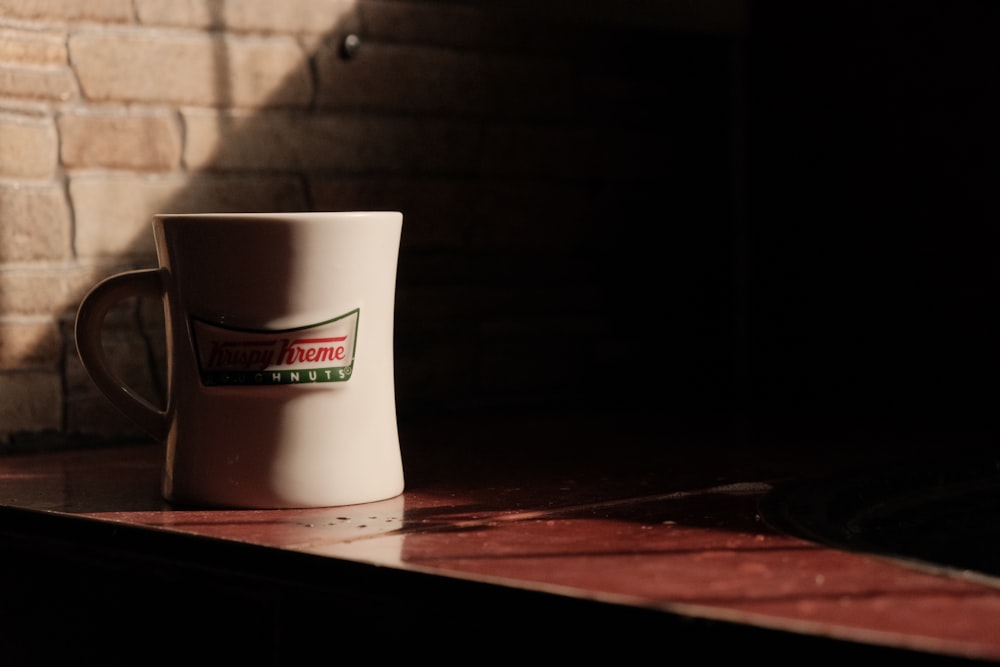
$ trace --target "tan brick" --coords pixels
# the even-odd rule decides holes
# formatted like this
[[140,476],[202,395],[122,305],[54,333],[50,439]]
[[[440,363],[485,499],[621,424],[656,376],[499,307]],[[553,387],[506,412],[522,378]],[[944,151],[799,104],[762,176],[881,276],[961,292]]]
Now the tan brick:
[[326,44],[316,53],[317,73],[317,102],[321,108],[370,109],[390,109],[396,112],[403,111],[504,116],[515,115],[537,117],[567,116],[573,109],[573,71],[569,61],[542,57],[531,58],[480,54],[471,58],[469,53],[448,49],[374,44],[362,47],[355,58],[346,60],[339,56],[337,44]]
[[56,102],[64,102],[77,98],[77,87],[73,74],[68,67],[33,67],[0,65],[0,97],[5,97]]
[[[163,404],[163,388],[160,384],[160,379],[165,373],[165,368],[152,368],[151,363],[154,358],[154,351],[144,339],[136,324],[135,304],[130,305],[132,316],[130,320],[120,320],[116,323],[107,321],[101,332],[109,368],[123,383],[136,390],[151,402]],[[81,364],[67,364],[67,389],[69,393],[86,392],[93,390],[93,383]],[[70,357],[79,360],[74,341],[70,339]]]
[[312,82],[306,55],[294,39],[286,37],[251,38],[227,37],[169,31],[123,29],[108,31],[81,32],[70,36],[69,49],[84,96],[91,101],[149,102],[202,106],[262,107],[306,106],[312,98]]
[[45,265],[19,265],[15,267],[0,266],[0,313],[7,315],[50,316],[74,315],[82,295],[101,279],[113,273],[130,268],[137,268],[138,264],[118,264],[80,266],[74,265],[55,266]]
[[185,164],[192,168],[257,169],[337,169],[356,171],[373,169],[395,171],[467,169],[477,161],[480,131],[477,123],[435,118],[391,118],[356,115],[297,115],[274,113],[244,114],[221,114],[193,111],[185,113]]
[[117,23],[130,22],[133,16],[131,0],[0,0],[0,15],[9,18],[62,21],[92,21],[104,23]]
[[27,262],[41,260],[61,260],[71,258],[71,216],[62,188],[56,185],[12,185],[0,184],[0,262]]
[[149,437],[121,412],[102,394],[95,387],[90,391],[77,394],[68,394],[65,399],[65,430],[67,434],[92,438],[97,437],[103,440],[138,439],[148,439]]
[[500,182],[492,180],[475,182],[459,179],[367,179],[315,178],[310,181],[313,203],[318,210],[390,208],[404,213],[403,242],[405,246],[426,248],[561,249],[584,246],[592,240],[587,228],[580,222],[586,213],[587,192],[583,185],[529,181]]
[[54,320],[49,318],[5,318],[0,315],[0,370],[37,368],[41,367],[58,368],[62,357],[62,343],[58,326]]
[[0,28],[0,63],[22,65],[47,66],[64,66],[68,65],[65,31],[13,29]]
[[498,7],[488,8],[470,3],[418,3],[393,0],[366,0],[358,4],[365,35],[374,41],[447,46],[513,52],[549,52],[562,51],[583,38],[581,31],[587,25],[577,20],[566,20],[569,14],[566,10],[559,17],[541,17],[542,3],[533,3],[528,11],[509,11],[506,7],[507,3],[499,3]]
[[498,123],[488,126],[483,137],[481,167],[486,173],[522,178],[585,179],[599,173],[605,179],[620,179],[630,175],[642,178],[650,155],[661,155],[664,160],[669,159],[669,149],[655,143],[658,138],[637,132],[586,127],[533,125],[528,123]]
[[[165,345],[163,302],[158,299],[139,297],[127,297],[112,307],[106,312],[103,329],[112,333],[107,340],[112,341],[116,338],[133,338],[147,340],[158,354]],[[106,278],[141,267],[125,265],[107,265],[98,269],[94,267],[91,272],[92,278],[86,285],[81,285],[72,307],[56,314],[59,323],[61,340],[69,344],[75,344],[75,324],[79,303],[90,290]]]
[[[152,332],[154,338],[163,338],[162,302],[144,298],[128,298],[109,310],[101,331],[103,344],[111,366],[122,379],[130,379],[141,385],[147,383],[152,376],[149,366],[150,353],[155,354],[156,364],[161,364],[166,360],[160,353],[161,342],[146,342]],[[61,338],[67,359],[66,390],[70,394],[90,391],[93,387],[93,383],[80,363],[75,342],[75,313],[66,315],[61,321]],[[148,322],[147,311],[151,312],[153,306],[161,311],[155,331],[151,331],[152,327]],[[121,345],[132,346],[141,345],[124,354],[117,348]],[[126,371],[126,366],[141,370]],[[161,391],[157,388],[156,395]]]
[[62,381],[59,373],[55,371],[38,370],[36,371],[0,372],[0,414],[0,436],[19,432],[53,430],[61,429],[63,412]]
[[[102,332],[109,368],[120,380],[138,394],[156,405],[163,405],[165,392],[165,359],[162,353],[162,346],[156,343],[156,335],[150,343],[139,331],[135,300],[129,300],[125,307],[118,309],[125,315],[107,318]],[[132,437],[145,435],[129,420],[123,416],[98,389],[80,362],[70,331],[72,326],[65,327],[66,411],[67,431],[109,437]],[[140,300],[142,304],[150,300]]]
[[267,0],[189,0],[182,2],[176,0],[136,0],[136,9],[139,20],[142,24],[225,30],[230,32],[297,33],[328,33],[338,30],[357,29],[356,0],[286,0],[279,2]]
[[76,215],[76,253],[81,257],[133,255],[152,256],[154,251],[150,224],[154,214],[169,212],[233,212],[306,210],[306,202],[302,184],[297,178],[288,176],[257,177],[232,177],[208,175],[154,177],[126,174],[90,174],[71,177],[70,193]]
[[576,32],[592,27],[598,31],[591,34],[594,39],[607,33],[609,26],[637,27],[643,29],[695,30],[706,33],[736,34],[746,30],[747,0],[699,0],[695,2],[580,2],[576,0],[537,2],[516,2],[490,3],[436,3],[402,2],[395,0],[364,0],[359,6],[366,33],[381,39],[390,38],[394,41],[449,44],[458,46],[473,44],[499,48],[516,48],[562,49],[584,36]]
[[64,166],[71,168],[99,167],[143,171],[167,171],[179,166],[181,154],[180,122],[171,114],[160,112],[142,113],[76,112],[62,115],[57,120],[61,139],[61,159]]
[[54,124],[50,119],[6,114],[0,114],[0,178],[50,179],[54,177],[58,163],[58,139]]
[[489,180],[483,182],[466,193],[468,215],[467,220],[475,220],[469,231],[469,246],[473,248],[521,250],[548,250],[565,251],[595,243],[592,232],[581,222],[586,216],[588,204],[587,185],[570,182],[546,182],[528,179],[508,182]]
[[491,20],[498,18],[491,12],[486,12],[477,7],[399,2],[393,0],[366,0],[359,8],[366,33],[376,39],[388,37],[400,42],[432,44],[444,44],[454,46],[475,44],[483,46],[483,36]]
[[395,178],[364,179],[317,177],[309,180],[312,201],[317,210],[400,210],[404,214],[402,243],[407,247],[465,248],[474,226],[468,222],[475,219],[469,206],[470,184],[463,180]]

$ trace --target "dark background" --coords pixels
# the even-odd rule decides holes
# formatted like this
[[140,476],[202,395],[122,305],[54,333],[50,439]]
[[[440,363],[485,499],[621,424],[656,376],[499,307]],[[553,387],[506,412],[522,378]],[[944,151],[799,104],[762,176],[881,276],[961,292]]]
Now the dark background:
[[[402,418],[527,410],[621,410],[717,425],[788,424],[837,428],[992,430],[995,365],[992,313],[997,276],[992,232],[997,220],[1000,5],[988,1],[800,3],[780,1],[749,2],[746,31],[740,35],[635,30],[614,38],[612,27],[575,53],[592,91],[605,76],[627,93],[627,102],[595,94],[580,117],[598,125],[625,127],[641,136],[607,171],[596,170],[572,240],[537,253],[521,248],[434,258],[404,247],[400,267],[399,349],[400,405]],[[477,384],[461,373],[435,387],[422,384],[411,347],[440,333],[467,342],[470,331],[480,337]],[[411,286],[432,277],[481,287],[470,304],[454,304],[448,331],[432,332],[419,309],[410,309]],[[501,287],[519,292],[508,300],[490,300]],[[454,323],[476,324],[462,332]]]
[[998,92],[993,74],[1000,63],[997,35],[1000,9],[994,2],[844,2],[806,9],[792,2],[754,2],[748,44],[748,238],[750,314],[748,404],[768,415],[791,409],[802,415],[854,419],[890,425],[930,423],[952,428],[989,427],[993,420],[996,333],[991,317],[996,291],[993,233],[997,220]]

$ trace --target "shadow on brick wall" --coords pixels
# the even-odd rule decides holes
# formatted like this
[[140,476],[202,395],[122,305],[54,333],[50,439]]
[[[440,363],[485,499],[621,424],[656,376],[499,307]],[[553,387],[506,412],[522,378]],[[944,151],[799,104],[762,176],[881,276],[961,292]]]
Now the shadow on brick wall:
[[[462,11],[443,21],[475,20],[476,35],[389,28],[373,16],[327,35],[309,57],[315,93],[306,107],[286,108],[298,96],[299,78],[273,93],[273,104],[252,113],[202,110],[188,113],[186,160],[195,161],[194,136],[214,136],[218,148],[197,158],[196,180],[225,176],[293,180],[294,194],[272,204],[206,196],[204,184],[175,196],[161,212],[268,210],[315,210],[396,209],[404,212],[404,232],[399,261],[396,327],[397,400],[401,421],[544,412],[641,411],[683,415],[691,411],[724,414],[734,397],[734,195],[733,36],[499,14],[487,21]],[[217,50],[216,81],[230,82],[234,65],[221,45]],[[147,313],[147,341],[157,359],[156,317]],[[219,105],[230,105],[235,95],[219,89]],[[155,372],[147,383],[154,392],[163,375]]]
[[932,2],[853,2],[807,7],[785,1],[756,3],[751,27],[749,124],[753,158],[748,173],[749,246],[754,259],[750,278],[753,306],[751,337],[755,412],[779,419],[789,406],[832,427],[851,419],[898,429],[994,430],[997,328],[989,314],[998,288],[992,239],[1000,205],[992,193],[1000,136],[994,119],[1000,109],[1000,89],[987,75],[1000,64],[1000,48],[993,37],[1000,26],[1000,9],[992,3],[973,0],[945,5]]
[[[381,23],[373,17],[327,35],[309,57],[316,95],[307,107],[188,119],[220,140],[193,176],[292,176],[295,202],[314,210],[389,208],[405,212],[399,267],[396,330],[397,397],[401,421],[505,414],[621,412],[726,425],[751,421],[896,428],[922,423],[992,429],[993,329],[987,316],[996,281],[989,238],[997,207],[988,187],[995,175],[997,93],[987,82],[999,57],[989,37],[1000,18],[984,3],[964,2],[946,10],[927,3],[850,4],[843,9],[753,2],[746,34],[534,18],[505,13],[455,29],[420,31],[413,22]],[[203,194],[181,193],[165,210],[204,204]],[[217,79],[228,80],[232,65],[219,50]],[[360,39],[358,50],[343,49],[348,33]],[[241,202],[227,200],[216,210],[240,210]],[[275,101],[295,97],[289,90],[277,90]]]

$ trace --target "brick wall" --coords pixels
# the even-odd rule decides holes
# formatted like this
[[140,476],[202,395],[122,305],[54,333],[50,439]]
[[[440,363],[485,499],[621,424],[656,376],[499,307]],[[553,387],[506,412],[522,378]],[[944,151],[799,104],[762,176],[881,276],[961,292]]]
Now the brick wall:
[[[78,363],[71,337],[74,312],[85,289],[107,274],[154,264],[149,218],[156,212],[387,209],[404,211],[397,317],[398,400],[404,417],[474,408],[614,403],[633,377],[672,377],[679,394],[717,391],[730,363],[718,355],[729,327],[733,40],[742,20],[739,2],[685,3],[632,15],[594,3],[498,5],[367,0],[190,0],[0,0],[0,446],[135,436],[135,430],[99,397]],[[120,373],[154,401],[162,392],[160,316],[153,304],[135,302],[109,317],[107,336]],[[662,345],[662,327],[674,332],[670,345]],[[635,351],[650,343],[659,349],[653,356]],[[356,50],[344,48],[348,34],[359,40]]]

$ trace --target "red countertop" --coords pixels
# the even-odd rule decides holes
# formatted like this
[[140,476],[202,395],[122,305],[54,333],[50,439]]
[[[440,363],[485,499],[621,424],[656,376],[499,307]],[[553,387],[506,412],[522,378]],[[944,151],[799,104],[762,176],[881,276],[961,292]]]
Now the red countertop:
[[[35,554],[34,542],[52,543],[52,553],[83,547],[100,550],[102,564],[119,552],[132,569],[168,567],[172,552],[189,565],[204,557],[207,569],[221,569],[212,548],[224,546],[242,555],[239,568],[262,580],[298,576],[285,568],[303,568],[295,586],[306,589],[315,573],[347,566],[368,582],[409,573],[420,579],[412,595],[464,586],[478,588],[462,599],[469,617],[489,612],[474,605],[507,604],[580,604],[589,619],[629,612],[634,626],[681,633],[701,623],[725,645],[727,632],[762,633],[777,647],[810,639],[861,649],[902,651],[904,655],[1000,661],[1000,590],[990,578],[824,545],[783,532],[761,515],[759,503],[784,481],[836,470],[859,460],[877,458],[869,447],[832,449],[830,443],[809,442],[769,449],[721,445],[717,437],[627,425],[617,422],[509,421],[404,427],[401,431],[408,487],[402,496],[365,505],[305,510],[234,511],[171,507],[158,497],[159,447],[143,443],[0,455],[0,549],[7,541]],[[5,597],[6,618],[26,601]],[[391,606],[406,598],[405,590],[394,588]],[[31,596],[31,588],[14,586],[17,596]],[[283,564],[280,555],[295,556],[294,565]]]

